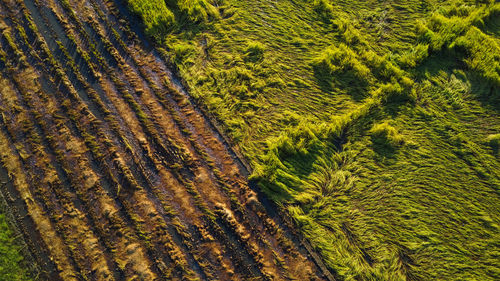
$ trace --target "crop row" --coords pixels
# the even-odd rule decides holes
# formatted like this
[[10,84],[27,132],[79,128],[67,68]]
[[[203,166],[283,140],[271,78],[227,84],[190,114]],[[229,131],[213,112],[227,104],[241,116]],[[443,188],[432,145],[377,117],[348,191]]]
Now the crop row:
[[[264,280],[302,278],[309,279],[320,275],[287,228],[282,228],[281,219],[270,217],[256,195],[247,185],[240,172],[240,168],[211,129],[209,122],[171,81],[167,65],[156,52],[146,52],[127,20],[114,2],[90,0],[87,5],[69,1],[2,0],[1,7],[9,16],[3,20],[0,58],[5,66],[1,75],[10,85],[1,96],[0,103],[3,113],[0,136],[10,146],[2,154],[3,164],[15,178],[15,187],[25,202],[27,211],[37,227],[36,231],[46,245],[59,277],[64,280],[116,280],[137,278],[141,280],[222,279],[260,278]],[[300,270],[292,269],[298,261],[304,265]]]

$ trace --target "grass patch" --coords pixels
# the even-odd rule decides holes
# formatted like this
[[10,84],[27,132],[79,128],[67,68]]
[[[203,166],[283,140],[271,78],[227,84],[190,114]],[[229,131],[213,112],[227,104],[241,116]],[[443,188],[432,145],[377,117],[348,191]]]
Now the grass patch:
[[318,80],[325,91],[333,89],[332,83],[340,84],[344,88],[356,89],[355,93],[358,95],[366,91],[366,87],[369,83],[370,69],[358,60],[356,53],[344,44],[342,44],[338,47],[332,46],[323,51],[323,52],[313,63],[314,70]]
[[188,18],[191,21],[200,23],[201,22],[206,22],[211,17],[217,17],[218,13],[217,9],[213,6],[206,0],[178,0],[177,3],[178,7]]
[[258,42],[250,42],[247,47],[245,51],[244,58],[245,61],[255,63],[263,61],[264,57],[265,46],[262,44]]
[[128,3],[130,10],[140,16],[145,26],[145,30],[148,35],[153,36],[160,34],[164,34],[171,29],[175,21],[174,15],[166,5],[164,0],[159,0],[152,1],[138,0],[129,0]]
[[397,130],[386,122],[382,123],[376,124],[371,128],[369,132],[371,135],[371,139],[373,144],[374,150],[381,154],[387,155],[388,156],[394,154],[395,150],[405,142],[404,137],[399,134]]
[[28,272],[23,265],[24,259],[21,253],[21,248],[16,241],[18,238],[14,236],[7,222],[4,214],[0,214],[0,279],[7,281],[33,280]]
[[492,134],[487,137],[486,142],[495,152],[496,153],[498,154],[500,147],[500,134]]

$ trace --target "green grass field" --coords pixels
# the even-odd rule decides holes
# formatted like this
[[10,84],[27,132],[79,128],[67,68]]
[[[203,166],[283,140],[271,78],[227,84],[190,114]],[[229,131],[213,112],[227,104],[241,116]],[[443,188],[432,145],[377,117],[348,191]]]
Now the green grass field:
[[[500,120],[500,4],[492,1],[337,1],[322,0],[300,1],[225,0],[213,1],[165,1],[177,20],[164,31],[151,34],[178,68],[192,95],[218,119],[255,170],[252,177],[268,195],[288,212],[340,280],[498,280],[500,251],[499,216],[500,158],[499,154]],[[190,4],[202,15],[189,14],[179,3]]]

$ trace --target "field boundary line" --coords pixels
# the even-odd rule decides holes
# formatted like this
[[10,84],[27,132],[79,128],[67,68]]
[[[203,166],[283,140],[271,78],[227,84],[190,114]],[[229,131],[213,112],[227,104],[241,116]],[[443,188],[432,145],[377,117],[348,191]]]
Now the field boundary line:
[[[235,148],[234,142],[225,135],[222,127],[216,117],[212,114],[196,99],[189,94],[187,83],[179,74],[180,71],[176,65],[172,63],[169,57],[165,57],[158,54],[156,49],[157,45],[155,42],[151,42],[154,47],[154,55],[158,56],[164,60],[166,64],[170,69],[169,78],[176,89],[189,100],[195,110],[199,112],[210,126],[215,134],[222,142],[224,146],[228,151],[233,159],[236,160],[240,170],[244,172],[246,178],[253,173],[253,169],[242,154],[237,150]],[[330,281],[337,281],[326,265],[325,265],[320,256],[313,248],[307,239],[300,233],[295,230],[295,225],[279,206],[278,206],[271,200],[269,200],[273,208],[286,225],[298,239],[300,243],[306,250],[313,261],[319,268],[324,278]],[[256,188],[249,183],[249,188],[268,198],[258,187]]]

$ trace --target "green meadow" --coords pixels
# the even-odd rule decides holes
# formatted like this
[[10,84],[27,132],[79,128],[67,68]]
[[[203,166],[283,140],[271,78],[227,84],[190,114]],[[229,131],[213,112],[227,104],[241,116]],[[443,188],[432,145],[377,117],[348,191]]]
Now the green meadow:
[[[292,1],[179,0],[161,2],[161,9],[146,11],[153,1],[145,1],[140,5],[130,0],[130,7],[143,17],[148,35],[154,38],[163,54],[175,65],[193,97],[222,124],[226,132],[254,169],[251,177],[270,198],[287,211],[339,280],[498,280],[500,276],[500,199],[500,4],[493,1],[350,1],[308,0]],[[149,27],[163,17],[167,17],[170,25],[159,28]],[[165,9],[167,13],[149,16]]]

